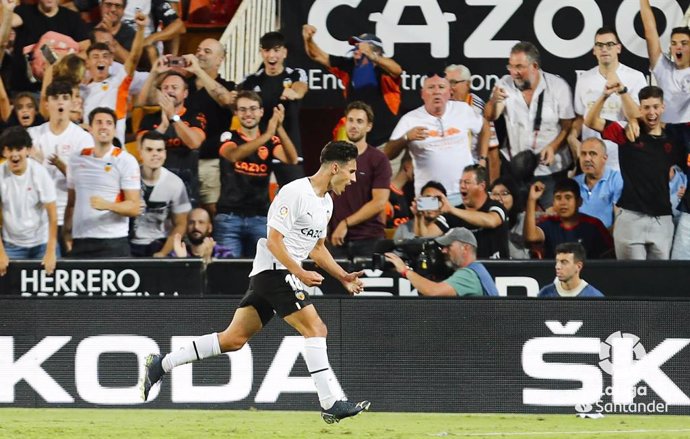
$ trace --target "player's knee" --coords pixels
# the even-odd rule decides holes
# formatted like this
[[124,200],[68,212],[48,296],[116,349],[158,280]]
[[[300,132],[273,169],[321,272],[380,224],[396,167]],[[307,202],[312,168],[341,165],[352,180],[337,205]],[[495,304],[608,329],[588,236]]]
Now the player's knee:
[[225,331],[219,334],[219,341],[221,352],[231,352],[236,351],[240,349],[245,345],[249,338],[242,336],[238,334],[233,334]]
[[306,334],[302,334],[306,337],[327,337],[328,332],[327,327],[322,321],[318,321],[308,326],[305,330]]

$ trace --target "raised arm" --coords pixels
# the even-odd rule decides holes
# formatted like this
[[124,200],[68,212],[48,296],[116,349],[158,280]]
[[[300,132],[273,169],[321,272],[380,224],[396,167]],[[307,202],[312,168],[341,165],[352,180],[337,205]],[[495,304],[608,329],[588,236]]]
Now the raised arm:
[[540,243],[545,241],[545,236],[543,230],[536,225],[536,210],[537,200],[543,195],[545,186],[542,182],[536,182],[531,186],[525,211],[525,217],[523,229],[523,235],[526,242],[533,243]]
[[313,40],[313,36],[317,30],[313,25],[305,24],[302,29],[302,36],[303,36],[305,52],[309,58],[327,68],[331,67],[328,54],[319,47]]
[[656,22],[649,0],[640,0],[640,15],[644,30],[645,39],[647,44],[648,56],[650,64],[650,69],[654,69],[655,66],[662,54],[662,50]]

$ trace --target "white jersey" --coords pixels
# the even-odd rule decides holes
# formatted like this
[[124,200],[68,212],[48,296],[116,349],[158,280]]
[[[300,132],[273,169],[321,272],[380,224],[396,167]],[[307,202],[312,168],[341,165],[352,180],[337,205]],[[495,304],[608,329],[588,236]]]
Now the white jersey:
[[148,196],[142,192],[142,200],[145,204],[145,211],[134,220],[134,236],[130,242],[139,245],[147,245],[155,240],[167,238],[171,228],[170,215],[189,212],[191,207],[184,183],[179,177],[165,168],[161,168],[159,178]]
[[49,158],[53,155],[57,155],[66,165],[69,161],[71,156],[77,153],[83,149],[93,145],[93,138],[89,133],[74,123],[70,122],[67,128],[60,135],[56,135],[50,130],[49,121],[41,125],[28,128],[28,132],[32,139],[33,147],[41,151],[44,158],[43,164],[48,171],[54,183],[57,196],[56,202],[58,218],[58,225],[63,225],[64,215],[65,208],[67,204],[67,187],[66,176],[55,166],[49,163]]
[[[305,177],[294,181],[282,187],[269,208],[267,219],[267,229],[273,228],[284,236],[284,243],[291,258],[300,264],[309,256],[319,239],[326,237],[328,224],[333,211],[333,204],[331,196],[327,193],[321,198],[315,192],[308,178]],[[261,238],[257,244],[256,256],[253,262],[253,267],[249,276],[253,276],[263,271],[276,268],[281,269],[286,269],[273,255],[268,249],[266,238]]]
[[408,142],[408,149],[411,155],[415,172],[415,193],[419,194],[422,188],[428,181],[433,180],[440,182],[446,189],[449,197],[460,193],[459,181],[464,167],[474,164],[471,152],[472,136],[480,133],[483,123],[483,118],[475,112],[466,102],[448,101],[444,114],[440,117],[433,116],[422,106],[405,114],[400,120],[391,134],[391,139],[397,139],[402,137],[411,129],[417,126],[422,126],[427,128],[428,137],[423,140]]
[[[574,97],[574,109],[577,114],[584,117],[597,99],[601,96],[607,81],[605,77],[599,72],[599,65],[582,73],[577,79]],[[623,85],[627,86],[629,95],[634,101],[639,103],[638,98],[639,91],[647,85],[646,79],[641,72],[619,63],[616,73]],[[614,93],[607,99],[601,112],[601,117],[607,120],[618,121],[625,121],[621,97]],[[604,139],[608,154],[607,166],[619,171],[618,150],[618,144]],[[582,124],[582,140],[592,137],[601,139],[600,133]]]
[[14,175],[10,170],[7,163],[0,165],[0,203],[2,207],[2,217],[3,221],[2,234],[3,242],[27,248],[45,244],[48,240],[49,227],[47,214],[44,205],[48,203],[55,202],[56,196],[53,182],[47,170],[39,163],[32,159],[27,159],[27,168],[23,175]]
[[[560,119],[574,119],[575,115],[573,110],[571,90],[567,83],[560,77],[540,70],[540,79],[534,92],[529,107],[520,91],[515,85],[510,75],[505,75],[497,84],[506,91],[505,107],[503,113],[510,145],[510,155],[504,148],[501,152],[507,159],[525,150],[530,150],[537,155],[561,133]],[[564,145],[556,153],[553,163],[549,166],[539,164],[535,171],[535,176],[544,176],[567,169],[572,162],[568,147]],[[539,96],[544,93],[542,112],[542,120],[540,130],[535,133],[534,124],[537,114]]]
[[656,64],[652,71],[659,87],[663,89],[665,109],[662,115],[662,122],[667,123],[685,123],[690,122],[690,67],[682,69],[676,68],[675,63],[666,56],[662,54]]
[[79,154],[72,156],[68,167],[67,180],[67,187],[75,190],[75,202],[73,218],[72,234],[74,238],[94,238],[105,239],[127,237],[129,228],[129,218],[107,210],[97,210],[91,207],[89,199],[93,196],[99,196],[109,201],[122,201],[124,197],[123,190],[140,190],[140,171],[139,166],[135,158],[124,150],[113,146],[103,157],[98,158],[94,156],[94,148],[83,149]]
[[[147,72],[135,71],[133,77],[129,90],[130,96],[134,96],[139,94],[150,73],[151,72]],[[124,68],[124,64],[114,61],[113,61],[109,69],[109,72],[111,76],[122,74],[126,74]]]
[[111,75],[103,81],[97,82],[91,82],[85,85],[80,86],[81,95],[83,99],[83,110],[84,118],[88,120],[88,116],[92,110],[98,107],[105,107],[113,109],[117,115],[116,130],[116,136],[124,146],[125,142],[126,123],[127,107],[127,102],[130,86],[134,77],[127,75],[126,70],[117,70],[115,75]]

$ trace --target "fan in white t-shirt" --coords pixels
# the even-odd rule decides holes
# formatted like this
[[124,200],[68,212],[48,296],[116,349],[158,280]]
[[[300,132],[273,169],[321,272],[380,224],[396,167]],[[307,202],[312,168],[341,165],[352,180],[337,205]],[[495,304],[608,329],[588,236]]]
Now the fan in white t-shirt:
[[57,217],[55,201],[56,197],[53,183],[46,169],[39,163],[28,158],[31,138],[23,127],[11,127],[4,131],[0,138],[3,154],[8,160],[0,166],[0,202],[2,217],[2,239],[0,243],[0,277],[6,274],[10,259],[42,259],[42,263],[47,273],[52,274],[56,263]]
[[[85,148],[93,145],[93,137],[78,125],[70,121],[70,111],[72,107],[72,86],[68,82],[60,81],[54,81],[47,88],[46,92],[49,121],[41,125],[29,128],[28,132],[32,138],[33,146],[32,154],[34,158],[45,166],[53,182],[57,197],[58,226],[63,226],[64,213],[67,202],[67,195],[66,174],[69,157]],[[67,249],[61,248],[63,252]]]

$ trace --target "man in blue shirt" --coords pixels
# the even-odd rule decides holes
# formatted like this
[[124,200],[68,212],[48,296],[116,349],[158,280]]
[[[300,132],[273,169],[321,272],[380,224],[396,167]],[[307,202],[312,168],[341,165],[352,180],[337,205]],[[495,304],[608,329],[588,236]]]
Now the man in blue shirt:
[[420,295],[427,296],[498,296],[498,292],[492,277],[481,263],[476,261],[477,240],[471,231],[463,227],[455,227],[435,239],[455,269],[454,273],[448,278],[440,282],[435,282],[415,272],[398,256],[394,253],[385,253],[386,259],[392,263],[399,274],[410,281],[413,287],[417,289]]
[[579,159],[583,173],[573,178],[580,185],[580,192],[582,199],[582,205],[578,211],[599,219],[607,228],[611,229],[614,215],[614,205],[618,200],[622,192],[623,182],[620,172],[606,166],[608,156],[606,152],[606,144],[599,138],[592,137],[583,141],[581,145]]
[[566,242],[558,245],[556,249],[556,278],[553,283],[546,286],[539,292],[538,297],[543,298],[574,297],[605,297],[602,293],[579,277],[582,270],[586,256],[584,247],[580,243],[574,242]]

